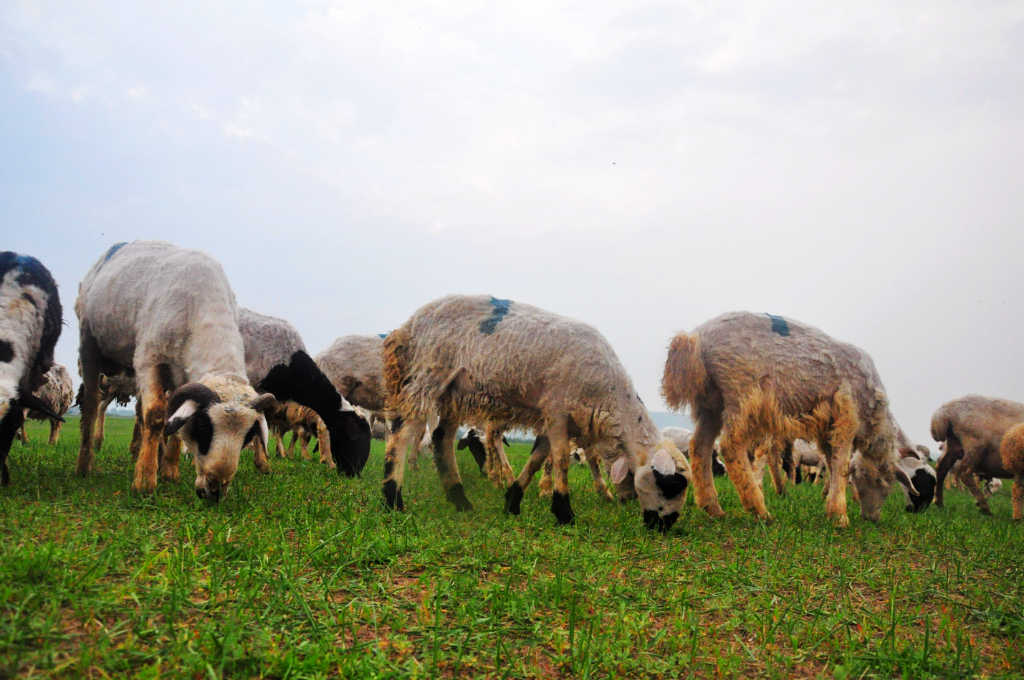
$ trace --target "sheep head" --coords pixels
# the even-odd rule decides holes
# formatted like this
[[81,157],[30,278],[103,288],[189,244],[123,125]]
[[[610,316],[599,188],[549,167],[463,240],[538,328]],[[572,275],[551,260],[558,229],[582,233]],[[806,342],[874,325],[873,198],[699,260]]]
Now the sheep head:
[[667,532],[678,518],[686,496],[685,492],[690,482],[689,464],[670,440],[662,440],[644,455],[641,463],[631,470],[627,456],[620,456],[612,466],[611,479],[618,487],[632,476],[634,490],[641,506],[645,526]]
[[217,502],[226,495],[238,467],[241,449],[252,440],[258,438],[265,448],[268,437],[268,430],[263,412],[277,405],[273,395],[252,393],[252,397],[246,400],[225,402],[213,389],[199,382],[192,382],[179,387],[171,396],[168,406],[168,416],[164,434],[169,436],[176,434],[193,450],[196,473],[195,489],[199,497],[211,502]]
[[[851,459],[849,477],[858,494],[862,518],[875,522],[879,521],[882,507],[889,493],[892,484],[897,475],[897,468],[888,457],[884,457],[879,461],[864,456],[858,450]],[[912,493],[917,494],[915,489]]]

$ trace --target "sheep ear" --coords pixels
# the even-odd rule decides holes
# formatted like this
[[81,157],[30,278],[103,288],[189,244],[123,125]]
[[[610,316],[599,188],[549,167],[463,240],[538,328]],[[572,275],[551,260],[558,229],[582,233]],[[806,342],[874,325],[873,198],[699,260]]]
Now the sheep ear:
[[663,475],[670,475],[676,473],[676,467],[675,462],[669,453],[663,449],[659,449],[653,457],[650,464],[652,468]]
[[616,485],[622,483],[626,478],[629,472],[629,467],[627,462],[625,456],[621,456],[612,464],[610,472],[611,481]]
[[909,491],[911,495],[917,496],[920,495],[909,476],[907,474],[898,464],[895,468],[895,474],[898,481]]
[[464,437],[459,439],[457,445],[457,450],[461,450],[465,449],[468,444],[468,437]]
[[165,435],[171,435],[178,431],[195,413],[198,409],[198,403],[194,400],[189,399],[183,402],[173,414],[168,419],[164,431]]
[[269,393],[263,393],[249,401],[249,407],[261,413],[265,413],[277,406],[278,402],[274,395]]

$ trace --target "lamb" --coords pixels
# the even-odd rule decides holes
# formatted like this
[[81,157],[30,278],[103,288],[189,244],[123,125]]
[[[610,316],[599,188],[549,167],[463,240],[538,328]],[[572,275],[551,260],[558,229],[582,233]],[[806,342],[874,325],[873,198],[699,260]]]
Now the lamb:
[[[63,416],[71,406],[73,397],[73,391],[71,377],[67,370],[63,365],[55,363],[46,373],[44,384],[34,392],[34,396],[48,407],[46,411],[35,409],[25,408],[25,419],[48,420],[50,424],[50,433],[48,442],[51,446],[57,443],[63,423]],[[23,443],[28,443],[23,423],[21,430]]]
[[53,350],[62,328],[62,308],[54,279],[46,267],[33,257],[6,251],[0,253],[0,484],[7,486],[10,481],[7,459],[14,437],[24,420],[24,409],[35,409],[54,417],[59,417],[33,393],[44,384],[45,375],[53,364]]
[[506,511],[518,515],[524,490],[547,455],[553,457],[554,487],[551,509],[560,525],[574,521],[567,486],[570,440],[612,462],[612,481],[621,487],[632,485],[638,493],[647,527],[667,530],[677,519],[687,481],[688,465],[675,446],[661,438],[618,358],[605,339],[592,327],[523,303],[486,296],[450,295],[427,304],[384,340],[384,374],[389,406],[397,415],[394,431],[386,446],[383,491],[387,507],[403,509],[402,489],[406,451],[431,412],[441,417],[432,434],[436,466],[448,499],[461,511],[473,508],[464,493],[452,446],[459,422],[496,423],[540,432],[526,466],[506,492]]
[[[860,494],[862,517],[876,522],[894,477],[902,474],[895,464],[895,424],[884,388],[870,357],[854,346],[834,340],[816,328],[775,315],[733,311],[706,322],[691,333],[680,333],[671,341],[661,387],[668,404],[676,410],[688,404],[697,422],[692,457],[696,503],[714,518],[723,515],[711,477],[710,454],[715,437],[720,434],[727,473],[737,489],[744,507],[762,519],[770,519],[761,488],[754,485],[747,452],[770,436],[779,443],[799,438],[816,442],[828,461],[831,480],[825,511],[841,528],[850,524],[846,511],[846,484],[849,475]],[[850,474],[850,461],[853,448],[862,453],[862,464]]]
[[991,514],[985,494],[979,487],[976,476],[986,478],[1012,478],[1015,474],[1004,466],[1000,448],[1004,437],[1013,426],[1024,421],[1024,403],[970,394],[943,404],[931,417],[931,435],[937,441],[945,444],[945,451],[938,464],[935,504],[941,507],[943,503],[943,482],[955,462],[962,461],[956,476],[974,497],[978,508],[984,514]]
[[99,374],[133,372],[141,401],[141,444],[131,489],[151,493],[157,486],[158,451],[164,435],[168,436],[158,470],[165,479],[178,480],[180,448],[183,440],[195,454],[195,489],[198,497],[217,502],[227,493],[238,467],[240,450],[251,440],[255,441],[257,469],[270,472],[266,457],[267,427],[263,413],[276,402],[272,394],[257,394],[246,378],[243,345],[238,328],[238,312],[234,295],[219,264],[203,253],[149,240],[114,244],[91,268],[81,283],[75,307],[80,327],[80,364],[83,377],[81,439],[77,470],[82,477],[90,471],[93,453],[92,439],[100,399]]
[[[325,454],[327,436],[326,427],[321,418],[310,408],[297,403],[293,401],[289,401],[267,412],[267,422],[271,430],[278,433],[277,446],[278,455],[283,458],[293,453],[297,440],[300,444],[300,454],[304,461],[310,459],[308,445],[312,436],[317,436],[321,449],[321,462],[328,463],[333,467],[333,463]],[[294,434],[286,453],[283,443],[284,434],[290,431]]]

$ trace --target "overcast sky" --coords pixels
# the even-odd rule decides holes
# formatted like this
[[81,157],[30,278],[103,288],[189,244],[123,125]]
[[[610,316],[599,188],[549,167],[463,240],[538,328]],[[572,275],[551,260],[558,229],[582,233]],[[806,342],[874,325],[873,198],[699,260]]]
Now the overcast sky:
[[593,324],[611,341],[647,404],[664,409],[658,388],[669,337],[728,310],[768,311],[808,322],[873,354],[898,418],[911,436],[927,443],[930,414],[942,402],[969,392],[1024,400],[1024,257],[1024,2],[826,2],[823,9],[779,3],[611,3],[589,0],[553,8],[549,2],[272,2],[76,3],[8,0],[0,4],[0,186],[4,247],[37,256],[59,282],[67,321],[56,355],[75,372],[78,333],[73,310],[79,280],[110,243],[154,237],[207,251],[224,265],[241,305],[293,321],[315,354],[341,334],[387,332],[432,298],[453,292],[486,293],[531,303]]

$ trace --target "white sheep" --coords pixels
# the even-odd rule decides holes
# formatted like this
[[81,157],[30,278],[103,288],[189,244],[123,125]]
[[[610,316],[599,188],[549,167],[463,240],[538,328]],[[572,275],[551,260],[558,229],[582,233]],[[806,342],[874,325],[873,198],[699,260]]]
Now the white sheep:
[[267,427],[263,413],[275,403],[272,394],[257,394],[246,377],[243,344],[238,328],[238,311],[233,292],[218,262],[203,253],[161,242],[141,241],[114,245],[92,267],[81,282],[75,308],[80,328],[80,363],[83,379],[81,433],[78,474],[88,474],[93,456],[92,438],[100,400],[99,373],[134,372],[141,404],[142,434],[132,487],[137,492],[153,492],[157,483],[158,452],[163,436],[178,433],[179,438],[169,437],[159,464],[161,476],[176,481],[182,439],[194,454],[196,495],[214,502],[226,494],[238,467],[240,449],[250,440],[255,440],[257,469],[270,471],[266,457]]
[[421,430],[427,416],[436,412],[441,419],[433,434],[435,462],[448,498],[460,510],[470,509],[459,475],[453,444],[459,423],[497,423],[540,432],[526,466],[506,492],[506,511],[518,514],[524,490],[548,454],[553,458],[554,490],[551,509],[560,524],[573,521],[567,486],[570,440],[612,462],[612,482],[636,488],[648,527],[668,528],[677,519],[687,481],[687,462],[671,442],[663,441],[616,355],[605,339],[591,326],[528,305],[487,296],[447,296],[426,305],[384,340],[384,374],[389,407],[397,413],[396,427],[386,446],[383,490],[387,506],[403,508],[401,488],[404,475],[406,450]]
[[7,458],[14,436],[23,423],[25,408],[36,409],[45,413],[50,409],[33,394],[44,382],[46,373],[53,364],[53,350],[61,331],[62,308],[54,279],[46,267],[33,257],[6,251],[0,253],[0,484],[7,485],[10,480]]
[[753,483],[749,459],[749,451],[769,438],[779,443],[801,438],[817,442],[829,463],[831,482],[825,512],[841,526],[848,526],[845,491],[853,449],[861,452],[863,461],[850,475],[860,494],[862,517],[876,522],[894,477],[902,473],[895,464],[895,426],[884,388],[870,357],[857,347],[834,340],[816,328],[776,315],[733,312],[712,319],[688,334],[680,333],[671,342],[661,386],[668,404],[676,410],[688,404],[696,420],[692,460],[696,503],[712,516],[723,515],[711,477],[710,453],[714,440],[721,432],[722,450],[729,476],[746,510],[770,520],[761,488]]

